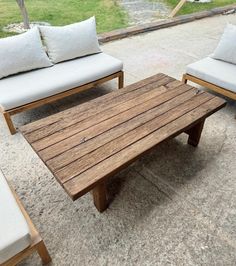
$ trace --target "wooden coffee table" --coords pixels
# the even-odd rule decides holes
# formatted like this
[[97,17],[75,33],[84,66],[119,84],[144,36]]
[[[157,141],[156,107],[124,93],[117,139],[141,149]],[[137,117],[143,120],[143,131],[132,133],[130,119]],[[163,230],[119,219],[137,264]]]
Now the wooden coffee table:
[[112,92],[96,99],[24,126],[20,128],[23,135],[72,199],[75,200],[92,190],[95,205],[100,212],[104,211],[108,206],[106,188],[106,182],[108,178],[127,166],[142,155],[165,140],[172,138],[183,132],[189,134],[188,143],[194,146],[198,146],[205,119],[212,114],[227,104],[224,100],[206,92],[201,91],[164,74],[159,74],[128,86],[123,89]]

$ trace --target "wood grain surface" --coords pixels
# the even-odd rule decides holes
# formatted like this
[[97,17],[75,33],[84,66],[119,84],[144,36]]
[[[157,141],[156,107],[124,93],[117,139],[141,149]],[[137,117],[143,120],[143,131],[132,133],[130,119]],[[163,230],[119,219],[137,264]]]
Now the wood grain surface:
[[[117,91],[112,92],[96,99],[22,127],[21,131],[26,139],[70,196],[74,200],[96,187],[98,192],[104,190],[103,184],[107,178],[116,173],[158,144],[183,132],[189,133],[189,144],[196,146],[199,141],[205,119],[226,104],[224,100],[213,95],[192,87],[164,74],[158,74]],[[94,191],[94,198],[98,193]],[[103,204],[98,201],[99,207]]]

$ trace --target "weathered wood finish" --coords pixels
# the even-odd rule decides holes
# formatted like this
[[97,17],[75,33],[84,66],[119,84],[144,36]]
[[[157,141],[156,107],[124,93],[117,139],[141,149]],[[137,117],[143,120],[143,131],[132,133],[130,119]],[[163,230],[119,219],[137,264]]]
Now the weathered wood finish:
[[107,201],[104,182],[111,176],[119,171],[160,143],[183,132],[189,134],[189,144],[196,146],[199,142],[205,118],[220,109],[226,104],[224,100],[208,93],[203,92],[163,74],[158,74],[151,77],[121,89],[79,106],[22,127],[21,131],[33,148],[70,196],[74,200],[93,189],[94,203],[99,211],[104,211],[107,205]]
[[11,116],[24,111],[36,108],[41,106],[58,100],[78,93],[92,88],[100,84],[104,83],[113,79],[118,78],[118,87],[119,89],[123,88],[124,84],[124,75],[123,71],[119,71],[119,72],[113,74],[95,81],[66,91],[34,102],[12,109],[5,111],[0,109],[0,111],[3,115],[10,132],[12,135],[16,133],[16,130],[14,126],[12,121]]
[[207,88],[225,96],[234,100],[236,100],[236,93],[229,90],[227,90],[221,87],[215,85],[206,81],[202,80],[198,78],[188,74],[184,74],[182,79],[183,83],[187,84],[188,80],[193,82],[194,83],[199,84],[199,85]]

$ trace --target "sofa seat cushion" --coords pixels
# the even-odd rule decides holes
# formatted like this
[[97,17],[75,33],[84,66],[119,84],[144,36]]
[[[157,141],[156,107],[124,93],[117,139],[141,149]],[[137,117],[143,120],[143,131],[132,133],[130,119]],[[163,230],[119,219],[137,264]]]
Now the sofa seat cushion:
[[236,65],[219,60],[214,59],[210,57],[208,57],[201,60],[187,66],[187,74],[189,74],[203,80],[228,90],[236,93]]
[[7,110],[27,104],[71,89],[102,78],[122,70],[123,66],[121,61],[104,53],[101,53],[92,55],[60,63],[48,68],[41,69],[24,73],[9,77],[0,80],[0,106],[3,110]]
[[1,171],[0,172],[0,203],[1,201],[0,208],[0,247],[0,265],[6,261],[20,252],[26,248],[31,244],[31,239],[30,230],[26,221],[16,201],[6,180]]

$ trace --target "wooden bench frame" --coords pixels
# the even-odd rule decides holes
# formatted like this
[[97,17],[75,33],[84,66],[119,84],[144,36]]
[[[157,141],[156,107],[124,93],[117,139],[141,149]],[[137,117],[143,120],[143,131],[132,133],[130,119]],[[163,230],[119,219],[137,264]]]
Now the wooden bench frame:
[[38,107],[64,98],[91,88],[116,78],[118,78],[118,88],[120,89],[124,87],[124,71],[120,71],[113,74],[100,79],[86,84],[66,91],[58,94],[35,101],[31,103],[27,104],[11,109],[7,110],[2,110],[0,107],[0,111],[3,115],[10,132],[12,135],[16,133],[16,129],[13,124],[11,117],[11,116],[24,111],[36,108]]
[[47,264],[51,262],[51,258],[45,245],[43,240],[34,225],[25,209],[22,204],[13,188],[10,185],[10,187],[19,207],[20,207],[21,211],[25,218],[30,230],[31,239],[32,241],[31,245],[7,261],[0,265],[5,266],[12,266],[17,264],[27,257],[29,256],[36,251],[37,251],[39,255],[41,258],[43,264]]
[[194,76],[190,75],[186,73],[186,74],[183,75],[182,80],[183,83],[187,84],[188,80],[199,85],[207,88],[225,96],[234,100],[236,100],[236,93],[233,92],[223,88],[215,85],[204,80],[198,78]]

